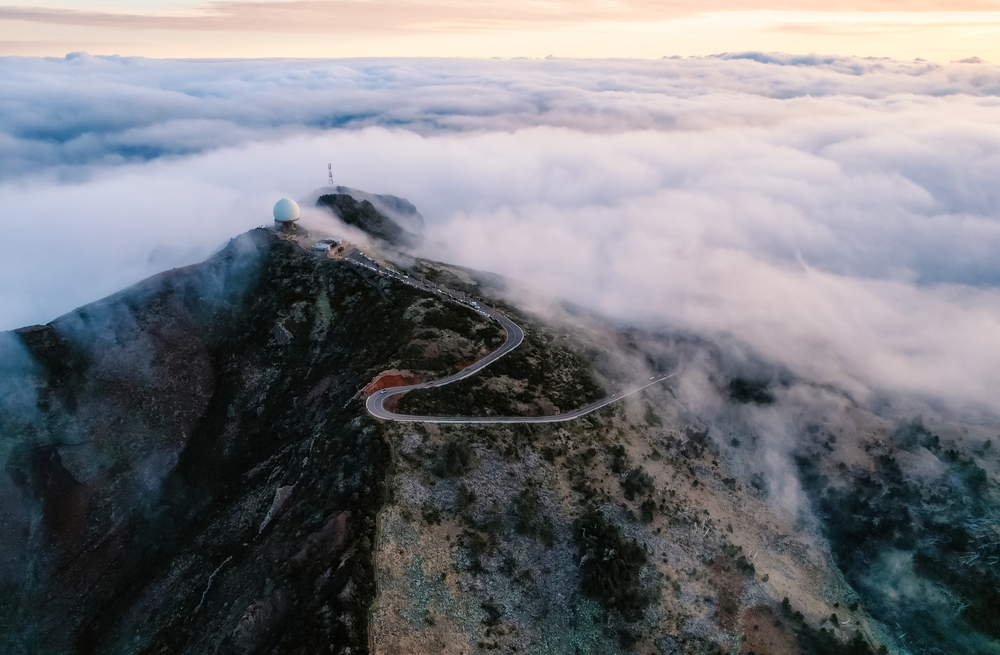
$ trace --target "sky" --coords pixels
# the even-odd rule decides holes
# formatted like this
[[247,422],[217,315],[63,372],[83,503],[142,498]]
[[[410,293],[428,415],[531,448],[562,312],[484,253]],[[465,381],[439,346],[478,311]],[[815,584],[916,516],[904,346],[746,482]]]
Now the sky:
[[0,57],[0,330],[44,322],[167,268],[198,262],[241,231],[271,222],[271,206],[283,195],[303,201],[303,220],[338,228],[305,201],[326,181],[329,163],[337,184],[409,198],[426,218],[424,255],[506,275],[542,294],[571,301],[628,325],[687,331],[729,343],[819,383],[835,385],[865,403],[893,393],[996,414],[1000,408],[1000,187],[1000,67],[985,65],[752,53],[646,60],[548,60],[388,59],[194,61],[72,55],[56,58]]
[[69,52],[170,58],[267,57],[319,58],[344,57],[566,57],[581,58],[685,56],[750,51],[834,54],[928,60],[941,63],[974,58],[1000,63],[1000,8],[993,0],[849,0],[840,4],[810,0],[363,0],[25,0],[0,3],[0,55],[61,56]]

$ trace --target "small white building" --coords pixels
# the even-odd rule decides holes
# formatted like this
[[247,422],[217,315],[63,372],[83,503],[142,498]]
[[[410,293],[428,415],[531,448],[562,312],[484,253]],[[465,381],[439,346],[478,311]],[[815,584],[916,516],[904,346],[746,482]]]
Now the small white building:
[[318,252],[329,252],[333,248],[339,245],[341,240],[329,238],[327,239],[322,239],[318,241],[312,246],[312,250]]

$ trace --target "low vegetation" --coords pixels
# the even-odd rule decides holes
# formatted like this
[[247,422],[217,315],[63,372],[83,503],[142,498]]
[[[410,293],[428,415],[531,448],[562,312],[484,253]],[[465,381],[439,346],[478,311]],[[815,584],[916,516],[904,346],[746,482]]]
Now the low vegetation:
[[643,611],[652,599],[652,594],[642,586],[640,575],[642,568],[647,562],[646,550],[634,540],[627,539],[614,524],[608,521],[598,509],[590,507],[574,523],[574,531],[581,559],[580,567],[583,577],[583,590],[600,601],[606,610],[619,614],[628,622],[640,620]]
[[475,453],[471,446],[465,440],[453,440],[442,448],[433,470],[439,477],[454,477],[466,473],[474,465]]
[[[876,471],[837,469],[843,477],[835,485],[818,469],[819,454],[799,455],[797,462],[803,483],[825,525],[836,561],[850,582],[870,597],[871,608],[885,619],[899,624],[910,647],[921,653],[942,649],[951,653],[978,653],[982,635],[1000,639],[1000,583],[995,564],[1000,558],[1000,545],[992,535],[998,518],[988,512],[985,500],[990,487],[985,471],[967,454],[941,446],[940,439],[918,424],[905,424],[894,434],[898,444],[909,449],[923,449],[937,457],[945,472],[933,485],[909,480],[894,457],[887,452],[875,455]],[[924,589],[919,607],[906,600],[906,589]],[[954,599],[954,605],[930,602],[932,597]],[[885,568],[892,566],[895,573],[889,574]]]
[[547,548],[551,548],[555,537],[555,533],[551,519],[544,512],[538,491],[534,489],[525,489],[516,496],[513,501],[513,510],[515,517],[515,527],[518,532],[538,538]]
[[[802,612],[793,610],[788,597],[784,597],[781,605],[783,617],[787,620],[804,652],[810,655],[888,655],[888,650],[883,644],[874,649],[858,632],[845,641],[840,640],[833,629],[821,628],[815,628],[806,623]],[[835,614],[829,618],[834,624],[839,623]]]
[[750,403],[761,405],[768,405],[774,402],[775,398],[769,390],[769,384],[767,381],[753,380],[737,377],[730,381],[726,389],[729,396],[734,402],[745,404]]

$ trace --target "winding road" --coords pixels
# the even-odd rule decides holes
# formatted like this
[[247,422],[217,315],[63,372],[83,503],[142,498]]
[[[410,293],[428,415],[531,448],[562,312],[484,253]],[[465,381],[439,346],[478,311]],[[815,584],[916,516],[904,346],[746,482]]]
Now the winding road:
[[346,257],[351,262],[369,269],[383,276],[388,276],[410,285],[443,296],[448,300],[461,304],[500,324],[506,334],[506,340],[500,347],[482,359],[454,374],[430,382],[392,387],[378,391],[369,396],[366,402],[366,408],[371,415],[379,419],[406,422],[467,424],[501,424],[556,423],[577,419],[660,382],[675,376],[677,372],[652,376],[648,382],[636,387],[604,398],[574,410],[554,415],[525,417],[513,416],[476,417],[470,416],[425,416],[401,414],[391,411],[385,407],[385,402],[391,398],[397,399],[405,393],[416,390],[440,387],[470,377],[513,350],[520,345],[524,337],[523,330],[511,320],[490,307],[462,299],[446,291],[382,266],[363,253],[357,252]]

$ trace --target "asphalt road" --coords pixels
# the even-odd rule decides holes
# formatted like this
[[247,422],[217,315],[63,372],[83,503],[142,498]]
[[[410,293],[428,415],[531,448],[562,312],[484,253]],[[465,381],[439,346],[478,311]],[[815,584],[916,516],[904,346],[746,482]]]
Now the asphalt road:
[[352,263],[368,269],[381,276],[389,277],[440,296],[444,300],[460,304],[500,324],[506,334],[506,340],[499,348],[475,363],[452,375],[429,382],[388,388],[372,394],[366,401],[366,407],[370,414],[380,419],[409,422],[475,424],[552,423],[568,421],[579,418],[669,378],[674,377],[677,373],[654,376],[648,382],[629,390],[611,395],[588,405],[562,414],[531,417],[502,417],[420,416],[394,413],[385,408],[384,403],[391,398],[397,398],[410,391],[438,387],[458,381],[473,375],[513,350],[523,342],[524,333],[518,325],[492,308],[458,296],[448,290],[433,286],[424,281],[384,267],[360,251],[356,250],[345,258]]
[[[447,378],[431,383],[389,388],[371,395],[366,402],[366,407],[371,414],[378,418],[406,422],[472,424],[516,424],[539,423],[557,423],[577,419],[669,378],[674,377],[677,373],[655,376],[652,380],[638,387],[606,397],[593,403],[565,413],[553,415],[528,417],[507,416],[485,417],[440,416],[424,416],[397,414],[386,410],[383,405],[388,398],[396,397],[415,389],[441,385],[455,380]],[[459,375],[466,377],[464,370]]]

